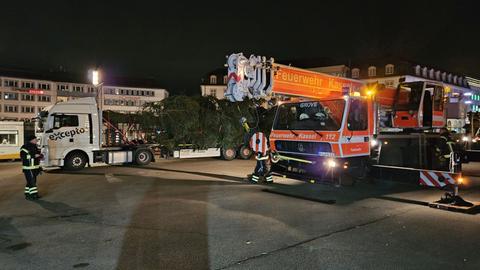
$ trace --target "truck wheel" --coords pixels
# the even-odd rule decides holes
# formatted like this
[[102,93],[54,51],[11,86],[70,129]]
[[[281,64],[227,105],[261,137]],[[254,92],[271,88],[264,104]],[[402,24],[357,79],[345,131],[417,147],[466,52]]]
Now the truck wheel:
[[228,161],[235,159],[236,155],[236,150],[233,148],[224,148],[226,149],[222,149],[222,158]]
[[140,165],[147,165],[151,162],[152,158],[152,156],[151,152],[147,149],[140,149],[135,152],[135,159],[134,157],[135,164]]
[[243,145],[245,146],[241,146],[239,150],[239,157],[242,159],[246,160],[250,159],[253,153],[253,152],[250,147]]
[[80,170],[84,168],[87,162],[88,157],[83,153],[79,152],[74,152],[72,153],[67,155],[67,156],[64,160],[64,168],[67,170],[73,171]]

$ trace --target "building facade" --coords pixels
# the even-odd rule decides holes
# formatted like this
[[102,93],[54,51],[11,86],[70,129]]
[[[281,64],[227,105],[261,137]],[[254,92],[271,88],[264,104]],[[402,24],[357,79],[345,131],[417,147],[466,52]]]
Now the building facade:
[[36,80],[28,78],[8,77],[1,76],[0,79],[0,120],[13,120],[28,121],[32,118],[45,107],[55,103],[57,99],[57,86],[54,82],[46,80]]
[[226,67],[221,69],[218,69],[204,76],[201,83],[200,88],[202,96],[213,96],[219,99],[225,99],[225,92],[227,88],[228,77],[227,76],[227,71]]
[[128,113],[131,112],[135,112],[139,110],[147,103],[160,101],[168,97],[169,93],[165,89],[155,88],[124,87],[122,86],[107,85],[102,87],[103,93],[103,109],[104,111],[108,110],[112,111]]
[[[28,72],[14,71],[10,70],[4,71],[0,70],[0,120],[10,120],[29,121],[33,118],[45,107],[60,102],[83,97],[95,97],[104,105],[102,109],[120,112],[132,112],[140,110],[145,103],[159,101],[167,97],[169,92],[165,89],[157,87],[140,87],[118,86],[112,85],[96,87],[84,81],[75,79],[64,74],[61,77],[56,74],[35,74]],[[104,95],[99,95],[99,90],[103,90]]]

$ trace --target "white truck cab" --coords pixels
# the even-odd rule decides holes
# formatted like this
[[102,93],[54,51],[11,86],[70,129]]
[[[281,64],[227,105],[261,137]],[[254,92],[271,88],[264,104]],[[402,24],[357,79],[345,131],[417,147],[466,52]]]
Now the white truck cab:
[[40,112],[36,132],[40,140],[41,151],[44,156],[41,165],[45,167],[64,167],[65,169],[76,170],[84,168],[86,164],[101,162],[109,164],[120,164],[135,163],[141,165],[145,165],[151,162],[154,158],[153,152],[149,145],[126,145],[114,147],[102,147],[102,137],[103,119],[101,111],[98,108],[95,98],[88,97],[55,104],[46,108]]

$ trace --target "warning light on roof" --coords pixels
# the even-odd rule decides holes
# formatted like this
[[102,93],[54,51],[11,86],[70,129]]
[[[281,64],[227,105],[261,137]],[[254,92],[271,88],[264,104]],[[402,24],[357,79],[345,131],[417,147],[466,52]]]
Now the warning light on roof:
[[460,176],[457,180],[458,185],[464,184],[463,183],[464,179],[461,177]]

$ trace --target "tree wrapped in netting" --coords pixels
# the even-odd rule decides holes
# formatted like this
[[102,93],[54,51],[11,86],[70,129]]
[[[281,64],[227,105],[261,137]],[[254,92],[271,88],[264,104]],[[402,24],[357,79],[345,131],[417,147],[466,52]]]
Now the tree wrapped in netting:
[[271,127],[271,123],[263,123],[262,114],[257,112],[258,104],[263,101],[248,101],[233,103],[226,100],[219,100],[212,96],[202,97],[172,96],[159,102],[146,104],[143,110],[140,114],[139,121],[141,128],[157,141],[160,144],[166,147],[170,150],[174,149],[180,145],[188,145],[195,148],[205,149],[211,147],[217,147],[228,148],[237,147],[245,142],[245,133],[239,121],[241,117],[245,117],[250,124],[269,131]]

